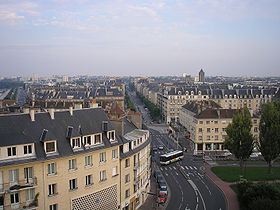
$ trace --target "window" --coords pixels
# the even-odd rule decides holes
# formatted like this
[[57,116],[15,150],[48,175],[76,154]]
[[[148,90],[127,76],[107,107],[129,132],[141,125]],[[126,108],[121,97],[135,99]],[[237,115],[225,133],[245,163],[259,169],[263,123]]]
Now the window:
[[56,152],[56,146],[54,141],[50,142],[45,142],[45,149],[46,153],[51,153]]
[[207,133],[210,133],[211,131],[211,129],[209,128],[207,128]]
[[218,133],[219,132],[219,128],[215,128],[215,133]]
[[25,182],[30,183],[28,182],[33,181],[33,167],[26,167],[28,168],[24,168],[24,176]]
[[128,157],[125,161],[125,168],[129,167],[130,165],[130,159]]
[[48,196],[51,196],[56,194],[57,192],[57,185],[55,184],[49,184],[48,187]]
[[214,124],[218,124],[218,121],[214,121]]
[[101,134],[98,134],[94,135],[94,144],[100,144],[101,142]]
[[199,124],[203,124],[203,121],[199,121]]
[[201,133],[202,132],[202,128],[199,128],[198,131],[199,132]]
[[215,135],[215,140],[218,140],[218,135]]
[[210,124],[210,121],[206,121],[206,124]]
[[102,170],[104,171],[100,171],[100,181],[105,181],[107,179],[106,174],[106,170]]
[[116,166],[112,168],[112,176],[117,176],[118,175],[117,172],[117,166]]
[[48,165],[48,175],[53,175],[57,173],[56,167],[56,163],[51,163],[49,164]]
[[76,159],[73,159],[69,160],[69,170],[76,170],[77,168]]
[[86,178],[86,186],[94,184],[93,183],[93,175],[87,175]]
[[78,188],[77,185],[77,179],[73,179],[69,180],[69,188],[70,190],[74,190]]
[[130,195],[130,190],[128,188],[125,192],[125,198],[128,198]]
[[202,141],[202,136],[198,136],[198,140]]
[[126,174],[128,175],[125,175],[125,183],[131,182],[130,181],[130,174]]
[[9,170],[9,180],[11,185],[15,185],[18,184],[19,174],[19,170],[17,169],[13,169],[15,170]]
[[258,127],[254,127],[254,132],[258,132]]
[[111,140],[115,140],[115,132],[114,131],[110,131],[110,133],[109,131],[107,137]]
[[19,193],[17,192],[13,193],[11,193],[10,196],[11,204],[18,204],[19,202]]
[[32,201],[34,199],[35,195],[35,189],[33,188],[29,189],[27,189],[26,192],[26,201]]
[[7,147],[7,152],[9,157],[12,156],[16,156],[16,147],[9,147],[8,149]]
[[84,144],[87,145],[91,145],[92,143],[91,136],[85,136],[84,139]]
[[58,210],[58,204],[53,204],[49,206],[49,210]]
[[222,131],[225,132],[226,132],[226,128],[222,128]]
[[103,152],[99,154],[100,159],[100,163],[105,162],[106,162],[106,152]]
[[86,156],[85,159],[85,166],[87,166],[88,167],[93,165],[92,160],[92,155],[88,156]]
[[207,140],[210,140],[210,136],[207,136]]
[[24,148],[24,154],[32,154],[32,145],[25,145]]
[[80,138],[74,138],[70,140],[72,141],[71,142],[72,148],[80,148],[81,146]]
[[118,157],[118,151],[119,150],[115,149],[113,150],[112,151],[112,159],[117,159]]

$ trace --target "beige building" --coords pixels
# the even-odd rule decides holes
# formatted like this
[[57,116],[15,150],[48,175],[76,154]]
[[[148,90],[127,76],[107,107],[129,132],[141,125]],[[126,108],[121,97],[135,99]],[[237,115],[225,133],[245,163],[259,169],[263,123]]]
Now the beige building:
[[[207,100],[209,101],[191,102],[185,104],[182,108],[180,118],[180,122],[183,126],[187,128],[191,140],[195,143],[194,152],[200,151],[211,152],[216,151],[220,151],[224,150],[224,142],[227,135],[226,132],[226,128],[232,121],[233,115],[239,110],[235,109],[224,109],[214,102]],[[252,133],[257,140],[259,136],[259,129],[258,131],[259,122],[259,118],[252,114]]]
[[[133,128],[122,137],[116,135],[114,128],[102,108],[72,110],[59,112],[41,113],[36,113],[14,115],[0,116],[0,209],[22,209],[55,210],[108,209],[137,209],[145,200],[150,184],[150,144],[149,131]],[[127,159],[131,165],[127,167]],[[130,178],[125,178],[128,173]]]

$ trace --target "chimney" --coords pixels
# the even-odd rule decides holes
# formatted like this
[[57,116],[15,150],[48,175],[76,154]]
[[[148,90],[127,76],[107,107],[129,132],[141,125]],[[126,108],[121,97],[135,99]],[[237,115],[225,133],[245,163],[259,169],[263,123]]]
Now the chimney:
[[220,119],[220,110],[218,108],[217,111],[218,119]]
[[51,119],[54,119],[54,111],[55,113],[54,108],[50,108],[49,111],[49,112]]
[[34,122],[35,120],[35,110],[34,109],[30,109],[29,113],[30,115],[31,121]]
[[73,116],[73,107],[71,105],[69,108],[70,115]]
[[93,99],[91,100],[89,106],[90,104],[90,108],[98,108],[98,103],[96,103],[96,99]]

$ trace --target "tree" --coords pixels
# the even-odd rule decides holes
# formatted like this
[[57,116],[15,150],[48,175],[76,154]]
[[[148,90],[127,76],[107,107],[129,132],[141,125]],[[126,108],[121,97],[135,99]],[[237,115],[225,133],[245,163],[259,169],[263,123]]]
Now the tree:
[[259,126],[260,130],[260,134],[258,146],[264,158],[268,165],[268,172],[271,173],[272,166],[272,162],[279,156],[280,152],[280,112],[275,103],[268,103],[263,105],[262,110],[260,124]]
[[239,110],[233,117],[232,123],[230,123],[226,129],[227,135],[227,137],[225,141],[225,146],[230,152],[234,154],[236,158],[240,161],[240,165],[241,169],[243,169],[244,163],[249,157],[252,152],[254,143],[254,139],[252,134],[251,131],[252,126],[251,117],[249,110],[246,108],[245,109]]

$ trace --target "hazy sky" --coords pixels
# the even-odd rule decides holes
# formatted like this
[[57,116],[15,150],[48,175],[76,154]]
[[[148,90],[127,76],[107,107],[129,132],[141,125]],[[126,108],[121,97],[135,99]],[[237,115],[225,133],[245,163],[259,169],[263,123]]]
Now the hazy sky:
[[207,75],[219,75],[232,76],[236,75],[253,76],[280,76],[280,0],[206,0],[132,1],[118,0],[114,1],[100,0],[43,0],[39,1],[7,0],[0,0],[0,76],[9,76],[18,75],[27,76],[35,73],[39,75],[65,74],[70,75],[86,74],[91,75],[180,75],[184,72],[195,76],[202,67]]

